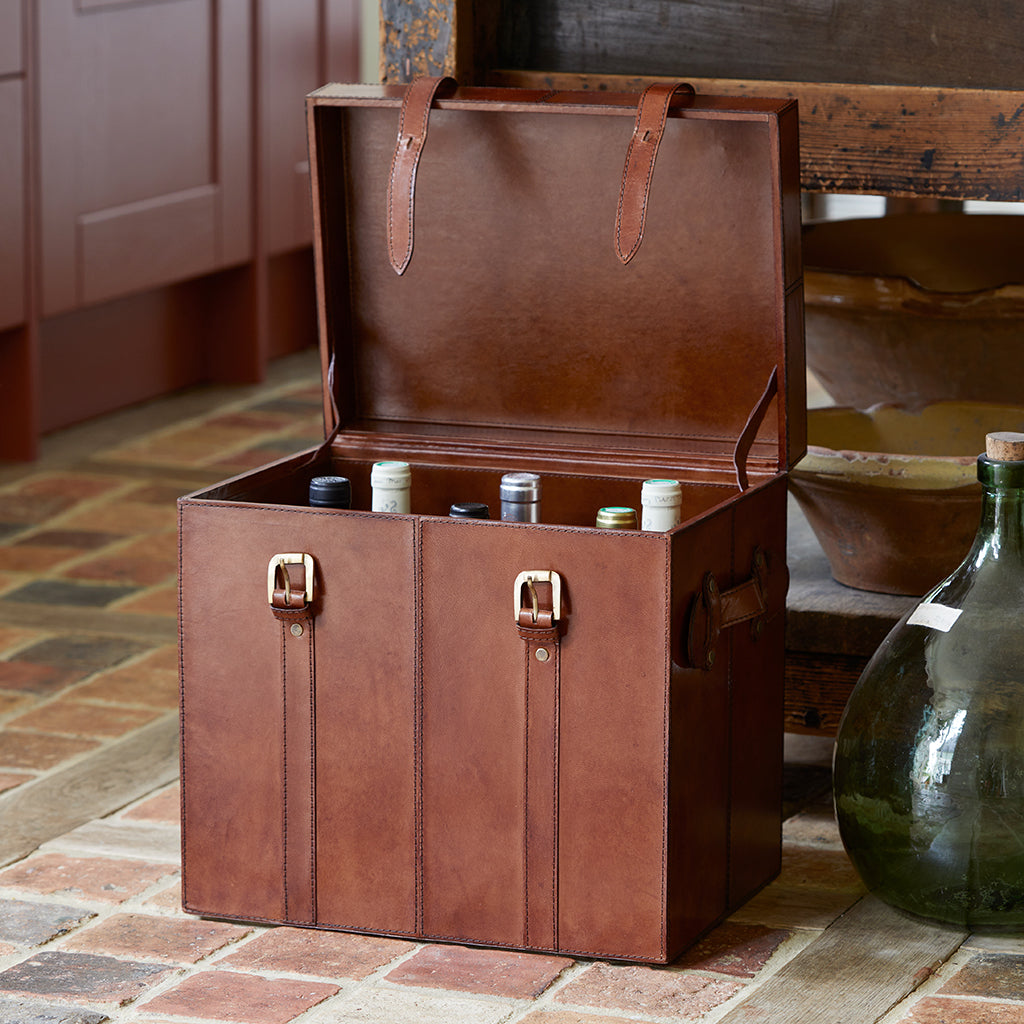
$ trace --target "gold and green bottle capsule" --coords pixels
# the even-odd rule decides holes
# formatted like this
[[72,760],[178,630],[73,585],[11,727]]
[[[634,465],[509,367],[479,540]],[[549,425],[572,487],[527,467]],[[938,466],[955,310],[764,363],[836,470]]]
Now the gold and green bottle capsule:
[[610,506],[599,509],[595,523],[598,528],[611,529],[627,529],[636,530],[638,527],[636,510],[632,508],[619,506]]

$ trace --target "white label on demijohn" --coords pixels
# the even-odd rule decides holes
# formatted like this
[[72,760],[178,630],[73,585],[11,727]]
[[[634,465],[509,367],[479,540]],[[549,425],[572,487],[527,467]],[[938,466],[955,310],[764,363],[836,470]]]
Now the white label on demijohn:
[[962,609],[953,608],[939,604],[923,603],[918,606],[907,620],[908,624],[918,624],[945,632],[949,631],[962,613]]

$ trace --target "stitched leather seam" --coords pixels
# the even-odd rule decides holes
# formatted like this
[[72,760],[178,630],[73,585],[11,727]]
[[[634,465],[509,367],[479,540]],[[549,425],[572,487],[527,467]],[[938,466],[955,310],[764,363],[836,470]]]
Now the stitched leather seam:
[[524,645],[524,672],[525,676],[524,693],[524,705],[525,709],[524,722],[524,839],[524,945],[529,947],[529,924],[530,840],[529,781],[530,771],[530,761],[529,748],[531,644],[528,640]]
[[425,898],[423,877],[424,873],[423,742],[423,707],[424,703],[422,670],[423,662],[423,628],[422,624],[423,602],[422,541],[422,523],[417,520],[413,533],[413,586],[415,595],[413,653],[414,661],[413,696],[414,710],[413,731],[414,755],[413,774],[414,796],[414,918],[417,934],[423,930]]
[[[183,563],[184,510],[187,506],[179,500],[178,507],[178,560],[179,568],[178,591],[178,657],[179,679],[179,736],[185,737],[185,702],[184,641],[183,586],[184,574],[181,570]],[[186,743],[180,743],[179,764],[180,792],[179,800],[181,833],[180,846],[182,865],[182,900],[186,900],[188,874],[184,871],[187,833],[185,795],[187,790]]]
[[282,847],[282,867],[283,915],[285,920],[289,920],[288,865],[288,805],[287,714],[288,707],[287,694],[287,675],[286,632],[283,623],[280,630],[281,640],[281,663],[282,717],[282,732],[281,736],[282,750],[282,830],[283,834]]
[[310,900],[309,915],[312,922],[317,922],[317,840],[316,817],[317,808],[316,797],[316,687],[315,664],[315,621],[311,616],[308,626],[309,703],[310,711],[310,775],[309,779],[310,793],[309,845],[310,851]]
[[552,945],[556,950],[559,944],[558,935],[558,907],[559,893],[558,880],[559,828],[559,757],[560,663],[560,644],[556,638],[554,645],[554,678],[552,720],[552,873],[551,881]]
[[664,660],[663,737],[663,781],[664,789],[662,803],[662,853],[660,954],[663,961],[667,956],[666,946],[668,925],[668,882],[670,847],[669,840],[671,788],[670,783],[670,757],[672,728],[671,713],[672,647],[673,634],[672,623],[672,554],[670,546],[665,561],[663,606],[665,610],[665,637],[663,645]]

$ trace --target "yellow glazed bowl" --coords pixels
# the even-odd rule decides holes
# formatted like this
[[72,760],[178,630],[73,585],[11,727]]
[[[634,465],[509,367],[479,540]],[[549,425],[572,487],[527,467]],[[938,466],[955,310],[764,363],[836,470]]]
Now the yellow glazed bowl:
[[881,405],[862,411],[842,406],[808,410],[808,453],[790,472],[790,488],[827,556],[833,577],[841,583],[858,589],[919,596],[948,575],[966,555],[980,522],[981,489],[976,476],[976,457],[984,451],[987,432],[1024,430],[1024,405],[950,401],[932,403],[916,411],[896,405]]
[[862,409],[885,401],[912,407],[947,399],[1024,403],[1024,217],[1012,215],[972,215],[957,213],[919,213],[875,218],[819,222],[806,226],[803,237],[805,322],[808,367],[837,404]]

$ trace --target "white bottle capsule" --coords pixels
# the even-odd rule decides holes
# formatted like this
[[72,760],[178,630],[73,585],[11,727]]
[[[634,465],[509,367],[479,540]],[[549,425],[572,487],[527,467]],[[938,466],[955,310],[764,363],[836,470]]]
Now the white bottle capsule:
[[649,531],[667,531],[681,523],[681,500],[682,492],[680,482],[676,480],[660,479],[653,479],[643,482],[641,495],[642,509],[641,529]]
[[409,463],[395,461],[376,462],[371,471],[372,504],[371,509],[376,512],[410,513],[410,489],[411,475]]

